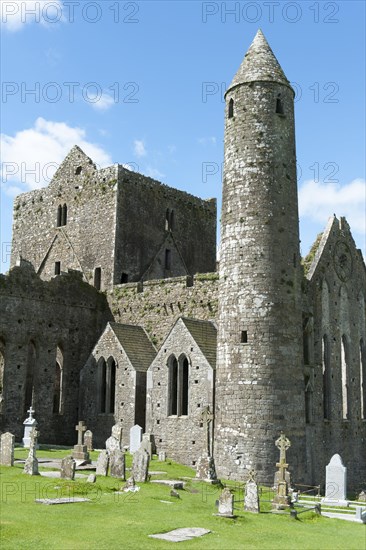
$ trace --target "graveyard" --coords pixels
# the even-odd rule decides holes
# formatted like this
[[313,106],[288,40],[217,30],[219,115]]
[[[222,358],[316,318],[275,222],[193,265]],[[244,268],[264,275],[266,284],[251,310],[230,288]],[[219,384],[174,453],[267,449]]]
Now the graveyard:
[[[177,541],[185,548],[254,548],[273,549],[287,547],[302,549],[359,549],[365,545],[366,502],[349,501],[357,495],[346,494],[346,469],[336,454],[327,468],[328,488],[324,499],[318,488],[302,493],[291,479],[285,453],[292,443],[282,432],[275,444],[279,452],[279,462],[274,465],[275,481],[273,488],[261,485],[254,470],[241,482],[219,480],[202,472],[202,464],[195,469],[175,463],[164,453],[154,454],[153,440],[136,425],[130,435],[130,449],[121,448],[122,431],[118,423],[113,427],[104,449],[94,450],[92,435],[83,421],[76,425],[76,444],[71,448],[38,444],[40,433],[33,417],[24,422],[24,439],[15,445],[14,436],[8,433],[1,435],[1,544],[3,549],[32,548],[76,549],[81,548],[164,548]],[[349,521],[337,518],[345,514],[361,519]],[[208,456],[212,474],[213,460]]]

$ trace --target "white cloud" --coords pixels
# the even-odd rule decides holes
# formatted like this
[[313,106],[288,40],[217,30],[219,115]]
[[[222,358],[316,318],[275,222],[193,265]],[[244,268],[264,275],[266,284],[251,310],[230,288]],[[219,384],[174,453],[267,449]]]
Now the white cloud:
[[95,109],[100,111],[104,111],[108,110],[111,106],[115,104],[115,102],[112,96],[111,96],[105,92],[103,92],[102,96],[96,101],[89,104]]
[[204,146],[209,145],[216,145],[216,137],[212,136],[208,137],[202,137],[197,140],[199,144]]
[[366,198],[366,184],[365,180],[358,178],[344,185],[334,183],[324,184],[310,180],[304,182],[299,191],[299,209],[300,217],[305,217],[316,222],[320,222],[325,225],[329,217],[334,213],[338,217],[345,216],[353,231],[363,234],[366,234],[365,220]]
[[35,122],[34,127],[17,132],[14,137],[1,133],[1,149],[2,153],[1,176],[2,186],[7,194],[13,194],[14,181],[17,192],[43,187],[48,184],[54,173],[72,147],[76,144],[99,166],[103,167],[113,164],[109,154],[100,147],[87,140],[85,130],[81,128],[68,126],[65,122],[48,121],[39,117]]
[[150,166],[148,166],[146,170],[146,175],[152,178],[160,180],[165,177],[165,174],[164,174],[157,169]]
[[0,6],[0,21],[2,27],[12,32],[20,30],[28,24],[37,23],[46,26],[51,26],[65,20],[65,14],[63,8],[62,0],[2,0]]
[[147,152],[146,151],[145,145],[143,140],[135,140],[134,143],[134,152],[136,156],[140,158],[141,157],[146,156]]

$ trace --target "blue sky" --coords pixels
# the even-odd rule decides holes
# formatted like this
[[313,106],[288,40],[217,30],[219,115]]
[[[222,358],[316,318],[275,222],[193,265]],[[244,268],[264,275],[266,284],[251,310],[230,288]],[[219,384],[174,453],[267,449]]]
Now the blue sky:
[[7,271],[12,218],[12,200],[17,193],[47,185],[54,170],[74,144],[78,144],[101,166],[113,163],[130,164],[132,168],[178,188],[206,198],[218,197],[220,209],[224,119],[223,92],[237,70],[258,28],[262,29],[281,65],[296,91],[296,129],[300,215],[301,252],[304,256],[331,214],[347,216],[358,248],[365,250],[365,3],[361,1],[331,2],[188,2],[60,1],[3,1],[1,5],[2,47],[1,154],[1,271]]

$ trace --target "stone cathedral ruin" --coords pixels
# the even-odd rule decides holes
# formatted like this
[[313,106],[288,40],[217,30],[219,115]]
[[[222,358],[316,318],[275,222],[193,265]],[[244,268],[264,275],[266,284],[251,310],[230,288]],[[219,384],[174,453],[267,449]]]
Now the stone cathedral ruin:
[[[23,194],[15,199],[10,273],[0,276],[0,301],[1,431],[11,431],[20,442],[27,409],[34,406],[44,442],[74,445],[76,424],[82,419],[94,435],[94,446],[102,448],[116,421],[123,425],[123,445],[129,445],[129,429],[136,424],[152,435],[156,451],[188,465],[194,465],[209,445],[219,477],[240,480],[253,468],[261,482],[272,482],[277,450],[273,444],[283,430],[293,442],[288,453],[294,479],[311,484],[324,484],[325,464],[338,452],[348,466],[349,486],[357,489],[366,479],[366,436],[365,265],[345,219],[333,216],[305,259],[300,258],[294,120],[294,91],[260,30],[256,36],[225,95],[225,141],[220,261],[216,272],[216,200],[203,200],[117,165],[101,170],[76,146],[71,150],[47,187]],[[202,415],[211,413],[209,431]]]

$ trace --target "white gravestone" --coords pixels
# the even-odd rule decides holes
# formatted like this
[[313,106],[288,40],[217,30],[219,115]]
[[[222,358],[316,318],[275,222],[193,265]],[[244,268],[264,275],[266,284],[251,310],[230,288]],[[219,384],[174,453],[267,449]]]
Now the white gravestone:
[[334,454],[326,468],[326,476],[325,497],[322,501],[327,503],[341,505],[347,505],[346,494],[346,480],[347,468],[343,464],[342,460],[339,454]]
[[134,453],[139,449],[142,439],[142,428],[138,425],[134,425],[130,430],[130,453]]
[[33,416],[35,412],[31,406],[29,410],[27,412],[29,413],[29,417],[25,420],[23,424],[24,426],[24,436],[22,441],[24,449],[25,448],[30,448],[30,444],[31,440],[30,438],[31,432],[33,428],[37,428],[38,424],[36,420]]

